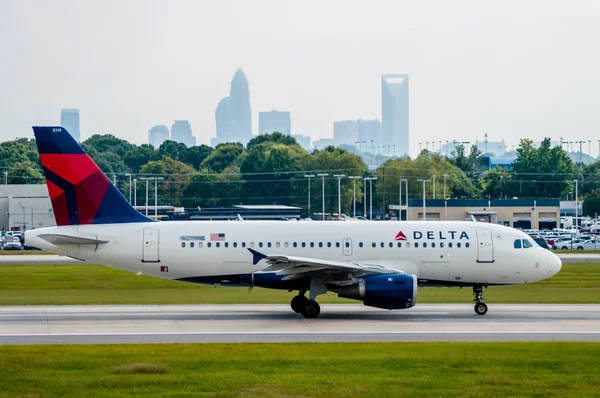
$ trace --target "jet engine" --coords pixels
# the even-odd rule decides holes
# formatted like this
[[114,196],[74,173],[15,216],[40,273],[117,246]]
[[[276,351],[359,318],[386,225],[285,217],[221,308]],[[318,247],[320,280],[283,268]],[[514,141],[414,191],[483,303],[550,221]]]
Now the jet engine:
[[353,285],[340,287],[338,293],[338,297],[348,298],[363,301],[364,305],[378,308],[389,309],[400,309],[411,308],[416,304],[417,286],[417,277],[412,274],[381,274],[379,275],[371,275],[360,278],[358,283]]

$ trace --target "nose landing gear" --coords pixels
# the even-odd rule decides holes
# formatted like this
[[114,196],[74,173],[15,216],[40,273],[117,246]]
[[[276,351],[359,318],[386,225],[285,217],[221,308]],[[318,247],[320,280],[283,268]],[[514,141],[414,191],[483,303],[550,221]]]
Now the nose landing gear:
[[480,285],[475,285],[477,286],[473,286],[473,292],[475,305],[474,309],[477,315],[484,315],[487,313],[488,309],[487,305],[483,302],[484,298],[483,297],[483,287]]

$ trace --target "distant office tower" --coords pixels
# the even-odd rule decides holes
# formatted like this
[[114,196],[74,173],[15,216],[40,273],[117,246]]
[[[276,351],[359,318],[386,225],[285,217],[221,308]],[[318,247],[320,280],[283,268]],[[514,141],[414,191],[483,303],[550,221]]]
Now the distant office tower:
[[285,135],[291,135],[291,123],[290,112],[284,111],[273,111],[267,112],[259,112],[259,134],[270,134],[274,132],[279,132]]
[[76,141],[80,142],[81,138],[80,131],[80,117],[78,109],[61,109],[61,126],[67,129],[67,130]]
[[389,145],[396,145],[396,152],[397,156],[402,156],[409,153],[409,76],[406,74],[391,74],[387,75],[382,75],[382,145],[387,147]]
[[182,143],[189,147],[196,146],[196,138],[192,134],[191,126],[188,120],[176,120],[173,124],[171,128],[171,140]]
[[149,144],[153,146],[154,148],[158,149],[163,142],[170,139],[169,136],[169,130],[167,126],[163,125],[155,125],[149,130],[148,139]]
[[361,152],[372,153],[383,153],[389,156],[395,155],[395,149],[393,145],[389,147],[384,147],[382,139],[381,123],[378,119],[372,120],[366,120],[358,119],[358,143],[357,147]]
[[322,150],[326,148],[328,146],[334,145],[334,140],[330,138],[322,138],[324,139],[317,140],[313,142],[313,145],[315,149]]
[[359,131],[359,126],[358,121],[352,120],[347,120],[345,121],[334,121],[333,126],[333,140],[335,146],[346,145],[357,146],[356,141],[358,141]]
[[251,120],[251,110],[249,96],[249,86],[245,75],[242,69],[238,69],[235,74],[231,83],[230,96],[222,99],[219,103],[215,111],[217,137],[211,143],[216,144],[227,142],[239,142],[246,145],[252,137]]
[[295,139],[299,146],[307,150],[310,148],[311,143],[310,136],[298,135],[294,135],[291,137],[295,138]]

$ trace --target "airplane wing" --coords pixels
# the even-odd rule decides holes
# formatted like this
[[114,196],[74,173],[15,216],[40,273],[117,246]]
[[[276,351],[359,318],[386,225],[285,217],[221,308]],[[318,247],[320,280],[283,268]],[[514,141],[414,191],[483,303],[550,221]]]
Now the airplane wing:
[[377,265],[362,264],[350,262],[329,261],[329,260],[283,255],[267,255],[252,249],[247,249],[253,254],[253,265],[263,260],[270,266],[260,270],[264,272],[275,272],[279,275],[296,275],[319,271],[338,272],[346,272],[352,274],[395,273],[405,273],[397,269],[388,268]]
[[55,245],[73,244],[84,245],[95,245],[107,243],[109,242],[106,240],[101,240],[97,238],[93,238],[76,236],[60,234],[41,234],[37,236]]

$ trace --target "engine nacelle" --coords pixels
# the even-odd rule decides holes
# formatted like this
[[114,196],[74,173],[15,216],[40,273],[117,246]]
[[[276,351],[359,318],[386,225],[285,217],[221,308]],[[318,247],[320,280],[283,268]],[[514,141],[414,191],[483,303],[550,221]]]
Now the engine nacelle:
[[364,305],[386,309],[400,309],[411,308],[416,304],[417,288],[417,277],[412,274],[383,274],[381,275],[372,275],[366,276],[360,279],[358,284],[340,287],[338,291],[338,296],[363,301]]

